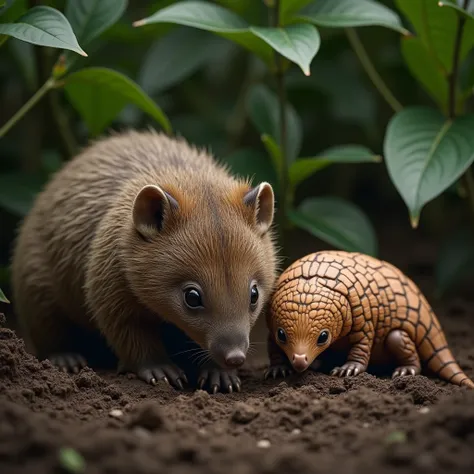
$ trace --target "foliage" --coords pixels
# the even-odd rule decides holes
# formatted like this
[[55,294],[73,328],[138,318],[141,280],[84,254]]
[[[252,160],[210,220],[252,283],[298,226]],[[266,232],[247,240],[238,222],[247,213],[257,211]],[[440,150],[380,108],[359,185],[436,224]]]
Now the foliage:
[[[46,178],[78,149],[78,142],[124,126],[158,126],[166,132],[184,136],[197,145],[209,147],[236,174],[272,182],[277,197],[279,229],[284,246],[290,229],[298,228],[335,247],[377,255],[376,233],[361,207],[369,201],[355,202],[345,188],[333,191],[330,176],[357,175],[372,183],[372,200],[387,199],[388,190],[377,184],[385,172],[406,204],[413,227],[418,226],[424,207],[447,192],[451,199],[470,202],[474,213],[474,182],[470,171],[474,157],[469,108],[474,82],[474,18],[467,8],[470,0],[357,0],[190,0],[186,1],[156,0],[141,8],[125,0],[51,0],[31,9],[25,0],[8,0],[0,12],[0,51],[11,48],[32,97],[7,121],[0,129],[0,141],[18,133],[19,121],[39,108],[49,111],[58,135],[46,146],[62,156],[53,170],[36,156],[33,176],[12,164],[0,168],[0,206],[14,215],[24,215]],[[457,240],[458,251],[471,256],[474,239]],[[440,261],[438,275],[456,275],[456,268]],[[365,72],[373,87],[369,89],[359,71]],[[453,279],[440,276],[443,288]],[[383,161],[386,166],[371,166]]]
[[9,301],[2,290],[0,288],[0,302],[5,303],[9,303]]

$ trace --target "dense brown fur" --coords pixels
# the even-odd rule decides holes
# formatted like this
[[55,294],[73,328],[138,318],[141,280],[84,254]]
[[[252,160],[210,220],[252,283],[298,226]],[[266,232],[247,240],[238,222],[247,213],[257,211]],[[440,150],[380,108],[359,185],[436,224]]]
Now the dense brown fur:
[[[158,324],[164,319],[172,322],[213,355],[218,354],[211,346],[219,343],[219,338],[235,334],[246,337],[271,292],[276,275],[276,260],[271,231],[264,226],[260,230],[258,218],[259,205],[267,204],[265,219],[273,219],[273,195],[268,185],[261,203],[256,199],[243,203],[251,188],[248,182],[234,178],[208,154],[190,146],[184,141],[151,132],[128,132],[97,141],[63,167],[40,194],[23,224],[15,247],[12,268],[15,305],[21,321],[40,358],[68,350],[67,329],[71,322],[100,331],[126,367],[135,367],[165,358]],[[206,310],[192,315],[183,306],[181,284],[187,280],[198,281],[206,296]],[[153,198],[145,195],[142,207],[137,197],[142,189],[150,185],[152,194],[158,190],[176,201],[163,200],[162,206],[152,210],[149,204]],[[250,279],[257,280],[260,296],[256,310],[248,311]],[[154,219],[154,211],[162,213],[163,227],[160,231],[146,220]],[[175,210],[170,202],[179,204]]]
[[[369,362],[381,363],[393,357],[398,365],[394,376],[420,373],[420,359],[436,374],[443,379],[455,384],[474,388],[474,384],[459,367],[450,351],[442,329],[431,307],[414,282],[391,264],[362,254],[339,251],[323,251],[306,256],[290,265],[280,276],[267,318],[270,340],[269,348],[272,365],[276,368],[281,362],[282,351],[296,370],[304,370],[323,352],[329,347],[349,351],[347,362],[342,368],[336,368],[333,373],[340,376],[353,375],[365,371]],[[284,342],[278,339],[278,330],[284,330]],[[322,332],[328,333],[320,340]]]

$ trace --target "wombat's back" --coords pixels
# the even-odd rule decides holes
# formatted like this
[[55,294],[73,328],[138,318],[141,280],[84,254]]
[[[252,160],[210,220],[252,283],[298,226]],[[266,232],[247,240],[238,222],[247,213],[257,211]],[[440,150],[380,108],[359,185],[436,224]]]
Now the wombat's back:
[[53,300],[71,317],[81,323],[86,322],[83,289],[88,250],[100,221],[128,182],[141,175],[149,175],[156,179],[161,176],[172,175],[183,169],[191,171],[217,168],[210,157],[182,141],[152,132],[128,132],[100,140],[92,144],[69,162],[57,173],[38,196],[30,212],[23,223],[14,249],[12,267],[13,290],[16,309],[20,319],[24,319],[24,313],[43,306],[50,308]]

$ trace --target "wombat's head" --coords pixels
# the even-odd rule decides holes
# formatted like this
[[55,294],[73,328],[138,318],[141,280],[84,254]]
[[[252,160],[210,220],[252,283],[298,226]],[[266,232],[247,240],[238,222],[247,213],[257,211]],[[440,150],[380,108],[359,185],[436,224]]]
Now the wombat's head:
[[127,276],[133,290],[140,301],[159,317],[173,323],[201,346],[221,367],[238,367],[244,363],[249,346],[249,332],[269,300],[276,276],[276,259],[271,230],[274,213],[274,195],[271,185],[264,182],[252,188],[247,183],[219,180],[210,184],[186,183],[187,191],[177,186],[160,187],[153,185],[143,187],[137,195],[133,204],[131,238],[128,242]]

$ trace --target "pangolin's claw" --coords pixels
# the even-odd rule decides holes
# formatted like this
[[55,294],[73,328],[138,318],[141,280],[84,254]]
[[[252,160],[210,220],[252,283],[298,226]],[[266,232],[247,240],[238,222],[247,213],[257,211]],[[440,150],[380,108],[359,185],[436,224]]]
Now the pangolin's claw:
[[396,368],[392,375],[392,379],[394,379],[400,377],[409,376],[413,376],[417,375],[420,371],[417,367],[413,366],[403,366]]
[[330,373],[331,376],[346,377],[356,376],[362,372],[364,372],[366,368],[361,364],[357,362],[348,362],[341,367],[337,367],[333,369]]

